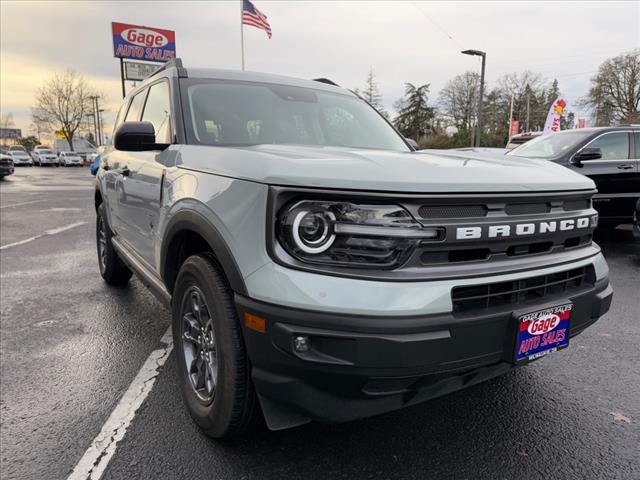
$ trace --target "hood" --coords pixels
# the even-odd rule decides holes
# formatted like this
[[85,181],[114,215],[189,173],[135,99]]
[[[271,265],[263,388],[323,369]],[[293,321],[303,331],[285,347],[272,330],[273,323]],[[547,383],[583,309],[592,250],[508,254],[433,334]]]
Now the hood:
[[271,145],[262,145],[247,147],[217,147],[185,145],[177,147],[177,165],[230,177],[276,185],[324,188],[424,193],[453,192],[519,192],[575,190],[592,189],[596,187],[590,179],[552,162],[487,154],[477,155],[472,152],[457,152],[449,155],[448,151],[412,152],[398,152],[344,148]]

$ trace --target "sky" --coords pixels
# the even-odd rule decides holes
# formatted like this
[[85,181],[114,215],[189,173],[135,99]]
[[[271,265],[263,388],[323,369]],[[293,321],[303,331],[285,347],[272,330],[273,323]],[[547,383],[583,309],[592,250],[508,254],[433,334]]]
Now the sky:
[[[387,110],[403,94],[404,83],[431,84],[430,100],[435,104],[438,92],[450,78],[467,70],[480,71],[480,58],[461,55],[461,50],[470,48],[487,51],[487,81],[490,88],[502,74],[531,70],[550,80],[557,78],[570,109],[581,115],[574,102],[587,92],[590,78],[604,59],[640,47],[640,1],[584,1],[554,2],[548,1],[442,2],[366,1],[282,1],[254,0],[255,6],[267,15],[273,31],[272,40],[264,32],[249,26],[244,27],[246,69],[305,78],[327,77],[348,88],[362,87],[369,70],[373,67]],[[0,0],[0,109],[3,115],[13,113],[15,124],[25,135],[30,132],[30,110],[36,91],[54,73],[70,68],[78,72],[103,95],[106,125],[111,124],[121,99],[119,63],[113,56],[111,21],[158,27],[176,31],[176,51],[187,67],[240,68],[240,1],[113,1],[109,2],[67,1],[38,2]]]

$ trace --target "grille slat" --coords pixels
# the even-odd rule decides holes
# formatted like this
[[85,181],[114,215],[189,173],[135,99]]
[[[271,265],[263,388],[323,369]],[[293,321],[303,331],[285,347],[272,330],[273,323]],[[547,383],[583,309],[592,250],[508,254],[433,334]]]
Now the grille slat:
[[525,304],[532,301],[567,293],[578,290],[588,284],[593,284],[594,278],[593,266],[575,268],[559,274],[552,274],[511,281],[482,285],[455,287],[452,291],[452,302],[455,313],[470,313],[513,305]]

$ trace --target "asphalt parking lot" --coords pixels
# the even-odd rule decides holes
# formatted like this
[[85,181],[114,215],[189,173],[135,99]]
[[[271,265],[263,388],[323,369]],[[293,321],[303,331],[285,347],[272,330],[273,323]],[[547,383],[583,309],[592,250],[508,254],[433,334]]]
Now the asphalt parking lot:
[[[342,425],[311,425],[274,433],[263,428],[246,438],[220,442],[210,440],[198,431],[183,407],[174,375],[175,359],[170,355],[106,466],[102,479],[151,478],[281,479],[372,478],[602,479],[640,479],[640,247],[626,226],[597,236],[608,260],[615,294],[611,312],[573,341],[568,349],[487,383],[387,415]],[[67,479],[151,353],[162,346],[160,340],[170,324],[169,312],[134,278],[126,289],[112,289],[100,280],[95,253],[92,179],[87,168],[22,168],[0,182],[0,281],[1,293],[0,348],[0,478],[5,479]]]

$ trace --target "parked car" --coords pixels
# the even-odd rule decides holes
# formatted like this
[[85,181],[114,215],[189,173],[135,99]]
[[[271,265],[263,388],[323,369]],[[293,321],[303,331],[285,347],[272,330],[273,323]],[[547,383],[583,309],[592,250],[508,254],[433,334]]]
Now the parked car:
[[20,145],[14,145],[9,147],[7,154],[11,157],[15,166],[20,166],[24,165],[27,166],[33,166],[33,161],[31,157],[24,147]]
[[456,151],[466,152],[483,153],[487,153],[503,155],[507,153],[510,149],[506,148],[492,147],[463,147],[459,148],[452,149]]
[[3,178],[14,173],[14,164],[11,156],[4,154],[0,154],[0,178]]
[[632,222],[636,203],[640,196],[640,126],[620,126],[616,127],[585,128],[563,131],[539,137],[511,151],[508,155],[514,157],[532,158],[549,160],[569,168],[590,178],[595,182],[598,192],[593,199],[594,206],[600,217],[600,225],[605,228],[613,228],[619,224]]
[[45,148],[41,148],[33,151],[33,158],[36,165],[41,166],[51,165],[52,166],[59,166],[60,162],[59,158],[53,150]]
[[58,159],[61,166],[82,166],[84,162],[80,155],[75,152],[64,151],[60,153]]
[[[568,339],[582,332],[609,309],[612,295],[606,262],[592,236],[597,218],[590,201],[595,189],[593,181],[557,164],[504,156],[488,160],[418,152],[371,106],[349,91],[330,84],[257,73],[185,68],[179,59],[171,61],[129,93],[118,112],[113,143],[102,155],[95,191],[97,253],[101,276],[108,284],[125,286],[133,272],[170,308],[179,385],[189,413],[206,433],[215,437],[243,433],[261,413],[271,429],[288,428],[311,421],[342,422],[390,411],[482,382],[569,346]],[[561,373],[553,381],[562,389]]]
[[511,137],[507,142],[506,149],[510,150],[515,148],[529,141],[542,135],[544,132],[524,132],[526,133],[517,134]]

